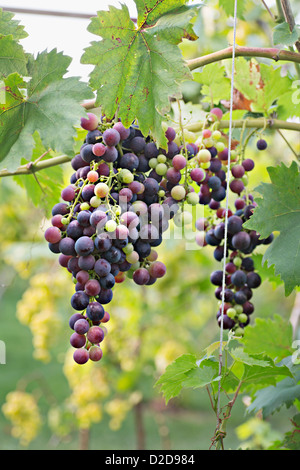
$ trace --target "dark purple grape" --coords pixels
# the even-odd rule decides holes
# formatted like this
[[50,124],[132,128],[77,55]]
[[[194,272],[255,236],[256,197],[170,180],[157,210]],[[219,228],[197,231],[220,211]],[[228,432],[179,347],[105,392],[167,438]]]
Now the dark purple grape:
[[233,235],[241,231],[242,229],[243,222],[241,218],[235,215],[233,215],[228,218],[228,223],[227,227],[228,229],[228,233],[232,234]]
[[100,278],[100,284],[102,288],[106,289],[110,289],[114,287],[115,283],[115,278],[110,272],[107,276],[103,277]]
[[75,242],[72,238],[68,237],[64,237],[59,243],[59,249],[61,253],[65,255],[76,256],[75,246]]
[[[225,314],[223,316],[223,328],[226,330],[231,329],[233,328],[235,324],[234,320],[229,317]],[[221,326],[222,320],[221,314],[218,319],[218,325]]]
[[259,274],[254,272],[249,272],[247,275],[247,284],[250,289],[259,287],[262,281],[261,282],[261,278]]
[[159,154],[159,150],[154,142],[151,142],[146,144],[144,150],[144,154],[147,159],[156,158]]
[[69,211],[68,206],[67,204],[63,203],[58,203],[54,205],[52,209],[52,216],[59,214],[63,216],[67,215]]
[[94,244],[93,240],[89,237],[85,236],[81,236],[76,242],[75,245],[75,249],[76,253],[80,256],[87,256],[91,254],[94,250]]
[[82,348],[86,343],[86,339],[85,335],[81,335],[75,332],[71,335],[70,340],[70,344],[75,348]]
[[247,297],[245,293],[240,290],[241,291],[237,291],[234,295],[234,300],[237,304],[242,305],[247,301]]
[[104,310],[103,306],[98,302],[97,301],[89,303],[86,309],[86,314],[87,316],[92,322],[101,321],[101,320],[104,316],[105,311]]
[[100,258],[95,262],[94,269],[95,273],[100,277],[104,277],[108,275],[110,273],[111,269],[111,264],[106,259]]
[[213,272],[210,277],[210,280],[212,284],[218,286],[222,286],[223,276],[223,272],[220,270]]
[[138,156],[133,153],[126,153],[121,157],[120,164],[121,168],[127,169],[131,171],[137,170],[139,166],[139,160]]
[[207,184],[208,184],[209,188],[213,190],[214,191],[218,190],[221,186],[221,180],[217,176],[213,176],[211,177],[210,177]]
[[89,303],[89,296],[83,291],[78,291],[73,294],[71,298],[71,306],[75,309],[73,310],[81,311],[85,310],[87,307]]
[[256,144],[258,150],[265,150],[267,147],[267,142],[263,139],[259,139]]
[[94,344],[98,344],[103,341],[104,337],[104,331],[98,326],[92,326],[89,331],[87,335],[87,338],[90,343]]
[[87,210],[86,210],[79,212],[77,216],[77,222],[83,227],[88,227],[90,224],[90,220],[91,212]]
[[131,149],[133,153],[138,154],[142,153],[144,149],[146,144],[145,139],[139,136],[137,136],[132,139],[130,143],[130,149]]
[[103,136],[103,140],[106,145],[110,147],[115,147],[120,141],[120,136],[119,132],[115,129],[111,128],[104,131]]
[[234,286],[239,287],[241,287],[245,285],[247,281],[247,275],[241,270],[236,270],[231,276],[231,282]]
[[77,349],[74,351],[73,358],[74,360],[77,364],[82,365],[88,362],[89,358],[89,353],[86,349],[80,348],[81,349]]
[[77,321],[84,318],[82,314],[78,313],[76,313],[72,315],[69,320],[69,325],[71,329],[74,329],[74,326]]
[[78,265],[80,269],[88,271],[93,269],[94,267],[95,262],[95,258],[93,255],[89,255],[87,256],[80,256],[78,259]]
[[75,322],[74,327],[75,332],[80,335],[83,335],[88,332],[88,331],[90,327],[89,323],[86,319],[82,318]]
[[101,290],[100,294],[96,297],[97,301],[101,303],[102,304],[106,304],[110,303],[113,297],[113,291],[110,289],[101,289]]
[[242,260],[242,268],[246,271],[253,271],[254,269],[254,262],[252,258],[248,257]]
[[83,235],[83,227],[79,224],[77,220],[74,220],[70,222],[70,223],[67,227],[66,233],[67,231],[67,236],[73,238],[75,241]]
[[245,159],[242,163],[243,168],[248,172],[248,171],[252,171],[255,165],[254,161],[251,159]]
[[144,285],[148,283],[150,279],[150,275],[147,269],[145,268],[138,268],[133,274],[133,279],[135,283],[139,285]]
[[90,163],[97,158],[94,154],[92,150],[93,150],[93,144],[88,144],[81,148],[80,153],[81,158],[87,163]]
[[232,247],[233,245],[234,249],[241,250],[241,251],[245,250],[250,246],[251,240],[250,235],[246,232],[239,232],[233,236],[232,239]]
[[225,199],[226,195],[226,191],[224,187],[222,186],[221,185],[218,189],[214,190],[211,192],[211,196],[215,201],[219,201],[219,202]]

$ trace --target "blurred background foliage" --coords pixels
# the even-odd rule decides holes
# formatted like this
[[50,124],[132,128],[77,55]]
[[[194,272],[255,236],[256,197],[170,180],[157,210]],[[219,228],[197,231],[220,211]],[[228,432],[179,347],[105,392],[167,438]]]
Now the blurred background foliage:
[[[17,449],[208,449],[215,426],[215,417],[211,410],[206,391],[186,391],[166,407],[154,384],[169,363],[184,353],[199,353],[220,336],[215,316],[218,308],[213,286],[209,283],[210,273],[217,268],[210,246],[202,249],[170,236],[159,249],[159,257],[167,266],[167,276],[150,287],[140,288],[128,280],[114,287],[114,298],[108,308],[112,319],[105,325],[107,333],[103,346],[103,358],[100,363],[89,363],[82,367],[73,363],[69,346],[69,318],[72,313],[70,298],[74,288],[69,274],[62,269],[44,241],[43,234],[49,223],[50,208],[58,200],[62,186],[67,183],[72,172],[69,164],[36,174],[37,180],[31,175],[13,178],[1,178],[0,221],[0,287],[0,339],[6,344],[6,364],[0,365],[1,380],[0,397],[0,449]],[[289,420],[296,410],[283,408],[266,421],[258,414],[250,418],[245,416],[247,396],[238,400],[228,427],[227,447],[232,449],[243,448],[267,449],[275,440],[280,440],[290,427]],[[184,40],[181,48],[185,58],[193,58],[228,46],[232,39],[232,21],[218,7],[218,1],[211,1],[202,9],[196,27],[200,38],[194,43]],[[295,157],[280,134],[265,130],[264,135],[268,143],[268,150],[257,154],[254,135],[247,148],[247,157],[254,159],[256,164],[249,183],[249,191],[255,194],[254,188],[262,181],[268,181],[267,167],[282,162],[288,163]],[[254,294],[255,315],[266,319],[277,313],[289,320],[295,300],[295,293],[285,298],[283,286],[266,270],[260,269],[265,282]],[[262,3],[248,1],[246,5],[245,20],[239,20],[237,41],[239,45],[268,46],[272,44],[272,20]],[[197,105],[201,100],[201,84],[187,81],[183,89],[184,100]],[[300,150],[299,136],[285,130],[284,135],[299,154]],[[43,153],[37,140],[37,152]],[[296,12],[300,2],[294,1]]]

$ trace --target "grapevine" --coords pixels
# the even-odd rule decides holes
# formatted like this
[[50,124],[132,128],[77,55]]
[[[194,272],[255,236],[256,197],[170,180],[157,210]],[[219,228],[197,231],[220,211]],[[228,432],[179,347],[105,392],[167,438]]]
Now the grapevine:
[[[119,119],[109,120],[103,115],[100,120],[93,112],[81,120],[82,128],[88,132],[79,152],[70,162],[74,171],[67,186],[61,192],[62,202],[58,202],[52,209],[52,225],[44,232],[51,252],[59,254],[59,264],[70,272],[75,286],[75,291],[71,298],[71,305],[76,312],[71,317],[69,323],[72,332],[69,343],[75,348],[74,359],[78,364],[85,364],[88,360],[99,361],[103,355],[101,347],[106,331],[103,325],[111,318],[107,308],[113,297],[115,285],[129,278],[138,285],[150,286],[166,274],[167,267],[159,260],[155,248],[163,242],[163,233],[169,228],[172,218],[177,225],[184,226],[190,221],[191,214],[185,210],[185,206],[208,205],[209,215],[196,221],[196,243],[201,246],[214,246],[214,256],[217,261],[222,261],[224,256],[228,259],[226,266],[226,278],[224,328],[233,330],[235,335],[242,336],[244,327],[248,325],[254,309],[251,299],[255,288],[259,287],[261,280],[250,255],[258,244],[270,244],[274,236],[261,240],[258,233],[243,229],[243,223],[250,217],[255,206],[252,195],[247,192],[248,176],[254,167],[254,160],[244,158],[244,149],[232,151],[230,191],[236,196],[233,210],[229,211],[228,229],[229,235],[227,251],[224,255],[224,225],[225,210],[221,204],[226,196],[226,175],[225,171],[228,155],[226,144],[226,135],[216,128],[223,115],[221,108],[213,108],[208,114],[205,128],[194,142],[186,143],[184,130],[168,126],[164,132],[168,141],[166,150],[157,146],[151,136],[143,136],[136,122],[127,129]],[[216,288],[215,295],[220,302],[222,291],[222,270],[212,272],[211,281]],[[257,149],[264,150],[267,145],[263,138],[257,140]],[[221,308],[216,317],[220,324]]]

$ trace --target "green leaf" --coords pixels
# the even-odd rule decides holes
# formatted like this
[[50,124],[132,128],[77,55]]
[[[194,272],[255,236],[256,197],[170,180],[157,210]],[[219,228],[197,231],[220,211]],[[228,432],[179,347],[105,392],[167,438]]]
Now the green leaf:
[[22,75],[26,75],[27,73],[26,62],[27,64],[27,58],[24,51],[22,46],[17,43],[14,39],[12,35],[7,35],[5,36],[0,34],[0,77],[6,77],[11,74],[15,72]]
[[12,35],[15,40],[19,40],[24,38],[28,36],[28,34],[24,31],[24,27],[22,26],[18,20],[13,20],[14,14],[8,11],[4,11],[1,7],[0,9],[0,34],[3,35]]
[[246,353],[242,347],[240,347],[229,351],[230,354],[232,358],[236,361],[241,362],[246,365],[252,366],[269,367],[270,363],[269,359],[263,359],[261,358],[261,354],[254,355],[250,355]]
[[268,367],[264,367],[256,365],[253,366],[245,365],[244,373],[242,379],[243,384],[248,386],[250,384],[251,386],[255,384],[256,385],[272,384],[275,385],[278,378],[286,376],[293,377],[288,367],[284,366],[276,366],[270,359],[270,363]]
[[266,418],[285,405],[288,409],[296,399],[300,399],[300,366],[294,366],[290,369],[294,376],[285,378],[276,384],[257,391],[255,394],[255,398],[247,409],[247,413],[262,411],[264,420]]
[[251,256],[254,262],[255,268],[255,269],[261,277],[262,281],[268,280],[273,286],[275,288],[282,284],[282,282],[279,275],[276,276],[274,271],[274,267],[273,265],[269,267],[268,267],[266,262],[263,263],[263,255],[258,253],[253,254],[252,252]]
[[279,275],[285,284],[285,292],[288,296],[295,287],[300,285],[300,240],[299,236],[300,228],[300,172],[297,164],[294,162],[287,168],[283,163],[279,166],[275,167],[270,167],[267,169],[272,183],[264,183],[255,189],[262,197],[255,200],[258,204],[249,220],[244,225],[245,228],[258,231],[263,239],[268,236],[275,231],[281,232],[268,247],[263,258],[263,264],[266,260],[269,267],[274,264],[275,268],[275,275]]
[[[291,80],[288,76],[281,76],[281,67],[275,68],[271,65],[260,63],[258,63],[255,59],[247,60],[241,57],[236,59],[235,64],[235,87],[246,99],[250,101],[250,107],[252,112],[265,114],[267,116],[278,107],[277,101],[280,96],[286,93],[290,90]],[[228,76],[230,76],[231,70],[231,60],[227,60],[225,65]]]
[[[18,175],[13,177],[17,184],[18,184],[26,190],[28,197],[36,207],[43,207],[46,213],[50,213],[53,206],[60,197],[61,191],[63,187],[64,180],[62,167],[57,165],[40,171],[34,175]],[[39,135],[36,131],[33,135],[35,143],[35,147],[33,150],[32,159],[33,161],[45,153],[46,150],[42,143]],[[26,160],[22,159],[21,164],[29,163]]]
[[[234,4],[235,4],[234,0],[219,0],[219,4],[223,9],[228,16],[234,16]],[[244,19],[245,5],[245,0],[238,0],[237,3],[237,17],[241,19]]]
[[203,359],[200,363],[198,368],[193,369],[188,372],[186,380],[181,383],[184,388],[194,388],[192,389],[202,388],[211,383],[219,381],[218,370],[219,372],[219,367],[218,363],[213,361],[209,359]]
[[269,319],[256,318],[254,325],[250,325],[245,329],[245,333],[243,337],[244,351],[250,355],[263,353],[275,360],[275,359],[279,360],[291,354],[291,349],[293,333],[292,327],[290,323],[278,315],[274,315],[273,319],[267,318]]
[[111,6],[108,11],[99,11],[96,17],[91,20],[88,31],[101,37],[101,41],[94,41],[91,46],[86,49],[81,59],[82,63],[96,65],[90,76],[90,86],[97,91],[97,105],[101,106],[103,113],[109,118],[113,118],[116,112],[126,127],[130,126],[136,118],[142,131],[146,136],[150,130],[160,146],[166,147],[166,140],[162,127],[163,115],[170,110],[169,96],[181,98],[180,82],[191,79],[191,74],[183,60],[177,44],[186,36],[191,37],[192,31],[190,23],[196,13],[197,9],[184,6],[187,0],[175,1],[149,1],[147,3],[137,0],[138,16],[138,28],[130,19],[128,8],[123,4],[120,10]]
[[298,40],[299,34],[298,28],[295,26],[292,32],[291,30],[290,32],[290,28],[288,23],[286,21],[275,26],[273,30],[273,41],[274,45],[278,45],[293,46],[296,42]]
[[13,170],[19,165],[22,157],[30,162],[34,146],[33,132],[38,131],[43,145],[47,149],[51,149],[71,156],[73,152],[74,142],[76,135],[75,125],[79,126],[81,117],[84,111],[80,103],[83,99],[94,97],[88,86],[80,81],[78,77],[62,78],[71,60],[54,50],[49,53],[45,51],[38,55],[36,59],[29,58],[28,67],[32,75],[27,87],[28,96],[26,100],[20,90],[20,76],[13,74],[3,81],[6,87],[10,85],[6,92],[6,102],[2,107],[0,113],[0,139],[3,144],[0,149],[0,155],[1,167]]
[[155,386],[161,385],[160,390],[164,397],[167,403],[172,398],[179,395],[183,387],[183,383],[187,378],[187,374],[192,370],[198,368],[196,361],[196,356],[189,354],[184,354],[178,358],[172,363],[167,367],[165,372],[155,384]]
[[195,72],[193,75],[195,81],[203,85],[201,91],[202,94],[207,97],[202,101],[217,104],[223,99],[226,100],[230,98],[230,82],[229,78],[225,75],[225,67],[217,63],[206,65],[201,72]]

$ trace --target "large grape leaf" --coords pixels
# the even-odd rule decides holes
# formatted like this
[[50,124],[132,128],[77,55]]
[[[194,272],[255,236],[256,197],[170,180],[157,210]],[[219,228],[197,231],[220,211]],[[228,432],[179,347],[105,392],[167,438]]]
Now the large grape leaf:
[[0,9],[0,34],[3,35],[12,35],[15,40],[19,40],[24,38],[28,36],[27,32],[25,31],[23,26],[22,26],[18,20],[13,20],[14,14],[8,11],[4,11],[1,7]]
[[63,78],[71,61],[69,57],[65,56],[54,49],[50,52],[44,51],[35,58],[29,55],[28,64],[28,73],[32,76],[26,85],[18,73],[14,73],[4,79],[5,93],[5,103],[1,103],[0,114],[0,140],[2,144],[0,148],[0,155],[1,167],[13,170],[20,164],[21,157],[30,160],[34,146],[33,132],[37,131],[45,148],[50,148],[68,155],[72,155],[76,131],[74,127],[80,125],[80,119],[84,112],[80,102],[88,98],[92,98],[93,94],[89,87],[77,77]]
[[268,247],[263,257],[263,263],[267,262],[268,266],[275,265],[275,274],[280,276],[285,285],[285,292],[286,296],[290,294],[296,286],[300,286],[300,239],[299,235],[300,231],[300,172],[297,163],[293,162],[288,168],[283,162],[280,166],[267,168],[272,183],[262,183],[256,190],[261,196],[256,201],[258,204],[249,220],[244,225],[245,228],[259,232],[262,239],[269,236],[273,232],[279,231],[279,234]]
[[288,377],[280,381],[274,386],[272,385],[257,391],[255,394],[255,398],[248,408],[247,413],[262,411],[264,419],[278,410],[284,405],[288,408],[293,405],[293,404],[296,399],[300,400],[300,366],[292,364],[289,357],[283,362],[290,370],[294,377]]
[[198,8],[185,6],[186,0],[152,0],[147,3],[141,0],[136,0],[138,15],[138,22],[137,27],[130,18],[128,9],[126,5],[122,5],[120,9],[111,6],[108,11],[99,11],[96,17],[92,18],[88,31],[101,37],[102,41],[94,41],[85,51],[81,59],[82,63],[95,65],[94,69],[90,75],[90,86],[97,91],[97,100],[96,104],[101,106],[103,113],[112,119],[116,112],[128,128],[134,120],[138,120],[142,132],[146,135],[151,131],[159,145],[166,146],[166,141],[162,127],[162,115],[170,110],[170,96],[181,97],[180,83],[185,80],[192,79],[191,74],[184,62],[178,44],[184,36],[193,39],[197,38],[192,28],[191,21],[196,14]]
[[273,359],[280,360],[291,354],[292,350],[291,348],[293,336],[293,332],[291,323],[282,318],[280,315],[274,315],[274,317],[265,319],[256,317],[254,325],[247,326],[243,339],[244,347],[244,351],[249,354],[258,354],[262,353],[266,354]]
[[194,80],[202,85],[201,94],[205,95],[204,102],[207,102],[217,104],[222,100],[229,100],[230,96],[230,79],[225,74],[225,67],[217,62],[213,64],[209,64],[204,67],[201,72],[196,72],[193,74]]

